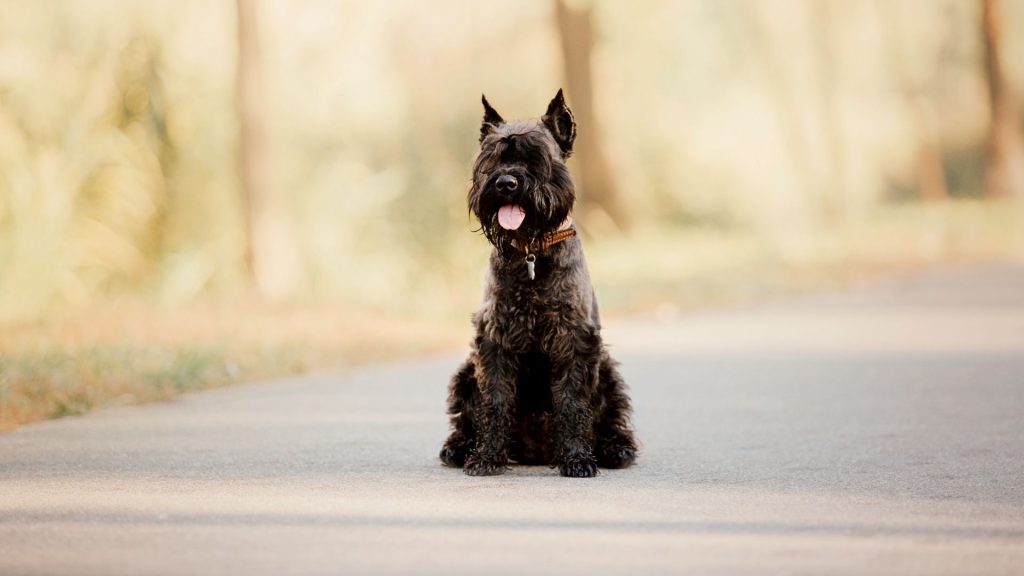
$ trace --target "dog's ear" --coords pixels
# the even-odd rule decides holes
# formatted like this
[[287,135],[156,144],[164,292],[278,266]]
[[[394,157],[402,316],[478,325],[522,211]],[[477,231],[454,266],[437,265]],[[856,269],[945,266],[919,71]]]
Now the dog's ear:
[[485,137],[497,127],[505,122],[498,112],[492,108],[487,100],[485,95],[482,95],[482,102],[484,109],[484,114],[480,132],[480,141],[482,142]]
[[542,119],[543,123],[553,135],[561,150],[564,158],[568,158],[572,152],[573,144],[576,137],[576,125],[574,117],[564,98],[561,88],[549,104],[546,112]]

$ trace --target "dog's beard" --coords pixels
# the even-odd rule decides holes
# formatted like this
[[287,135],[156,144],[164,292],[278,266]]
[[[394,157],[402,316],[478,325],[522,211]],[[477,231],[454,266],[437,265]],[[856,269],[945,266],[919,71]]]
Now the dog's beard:
[[[538,197],[538,190],[532,190],[512,199],[488,191],[482,194],[480,203],[475,211],[481,226],[480,230],[489,241],[504,254],[540,244],[544,236],[557,230],[568,217],[571,210],[571,204],[553,202],[551,198]],[[514,229],[503,227],[498,214],[503,207],[522,210],[525,214],[521,223]]]
[[[525,223],[517,229],[513,230],[506,229],[500,225],[496,211],[489,216],[481,219],[481,230],[486,238],[503,253],[509,253],[522,248],[538,244],[544,233]],[[529,220],[529,215],[525,218]]]

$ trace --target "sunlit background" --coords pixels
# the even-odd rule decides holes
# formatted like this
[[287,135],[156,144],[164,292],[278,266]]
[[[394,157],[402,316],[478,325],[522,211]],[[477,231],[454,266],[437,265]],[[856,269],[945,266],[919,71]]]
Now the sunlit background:
[[653,312],[668,316],[696,307],[848,282],[877,272],[954,261],[1018,257],[1024,252],[1024,149],[1020,109],[1024,92],[1024,0],[682,0],[667,2],[504,1],[146,0],[2,0],[0,12],[0,425],[153,397],[136,389],[141,373],[160,397],[206,384],[389,355],[381,350],[422,351],[466,340],[488,249],[466,212],[465,195],[480,122],[482,92],[505,117],[537,117],[560,86],[565,88],[579,124],[578,152],[571,162],[582,199],[577,214],[603,308],[613,314]]

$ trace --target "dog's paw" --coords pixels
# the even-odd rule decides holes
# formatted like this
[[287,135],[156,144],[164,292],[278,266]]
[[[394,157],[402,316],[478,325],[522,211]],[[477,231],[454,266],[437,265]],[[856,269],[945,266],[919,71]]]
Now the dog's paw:
[[584,478],[590,478],[598,475],[598,466],[596,460],[590,456],[578,456],[568,458],[567,460],[559,464],[559,471],[561,475],[565,477]]
[[504,463],[493,462],[471,458],[466,461],[463,469],[465,474],[472,476],[490,476],[501,475],[506,471],[507,467]]
[[443,464],[450,467],[461,468],[464,466],[469,451],[467,448],[460,446],[453,446],[446,444],[441,450],[439,456]]
[[637,453],[637,448],[632,442],[624,438],[599,445],[597,457],[599,466],[608,469],[619,469],[628,467],[635,461]]

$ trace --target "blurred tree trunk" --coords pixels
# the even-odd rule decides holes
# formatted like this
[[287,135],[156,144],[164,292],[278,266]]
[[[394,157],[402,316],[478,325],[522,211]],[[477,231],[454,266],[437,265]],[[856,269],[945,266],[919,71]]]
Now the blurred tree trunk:
[[821,123],[826,141],[828,156],[829,174],[824,178],[821,201],[823,217],[830,223],[839,223],[845,217],[843,205],[848,195],[848,177],[846,167],[847,152],[845,139],[842,128],[840,104],[836,88],[836,78],[838,70],[833,29],[833,12],[834,8],[829,0],[817,0],[810,2],[811,13],[817,25],[813,26],[813,42],[816,56]]
[[555,0],[556,17],[563,57],[569,102],[579,126],[574,155],[578,158],[581,203],[585,211],[601,210],[620,229],[628,227],[628,215],[624,209],[601,139],[600,126],[594,112],[591,58],[593,39],[590,7],[572,8],[563,0]]
[[879,0],[875,5],[885,39],[887,51],[892,64],[894,75],[904,101],[904,107],[910,117],[916,139],[915,175],[921,200],[930,201],[942,200],[948,198],[948,191],[942,157],[942,149],[941,140],[932,103],[924,94],[921,81],[915,77],[907,55],[907,47],[902,40],[907,37],[901,26],[901,14],[897,13],[903,3],[892,3]]
[[758,9],[763,6],[770,10],[770,3],[754,3],[737,8],[737,19],[743,25],[753,49],[751,55],[766,84],[768,94],[778,114],[779,127],[790,164],[790,168],[803,197],[824,206],[821,200],[825,196],[823,183],[813,168],[811,146],[801,127],[801,111],[794,93],[780,64],[782,60],[777,54]]
[[246,257],[248,267],[260,295],[271,300],[285,299],[296,291],[299,278],[299,268],[295,256],[294,243],[286,204],[275,189],[272,169],[268,152],[265,122],[265,103],[256,6],[255,0],[237,0],[237,41],[238,45],[236,91],[239,132],[238,151],[239,171],[244,208],[247,240]]
[[989,158],[986,174],[986,194],[991,197],[1014,195],[1024,200],[1024,144],[1020,130],[1020,117],[1016,98],[1012,88],[1006,80],[1003,64],[1003,41],[1000,28],[1002,15],[999,0],[982,0],[982,32],[985,50],[985,63],[990,105]]

